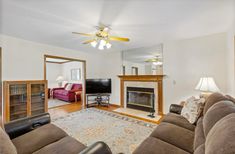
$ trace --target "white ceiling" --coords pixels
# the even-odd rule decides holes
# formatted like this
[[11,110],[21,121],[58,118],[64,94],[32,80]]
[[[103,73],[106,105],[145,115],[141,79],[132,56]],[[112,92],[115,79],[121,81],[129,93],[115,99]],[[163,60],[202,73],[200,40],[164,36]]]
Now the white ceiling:
[[97,51],[88,45],[83,45],[80,43],[87,39],[86,37],[72,34],[72,31],[91,33],[96,29],[93,27],[101,23],[110,25],[112,29],[111,33],[118,36],[131,38],[129,43],[117,42],[113,43],[112,51],[121,50],[125,50],[135,48],[151,46],[161,43],[167,40],[183,39],[206,35],[220,32],[224,32],[232,25],[234,17],[234,0],[0,0],[1,9],[1,33],[12,36],[19,37],[24,39],[72,49],[84,51],[88,52]]
[[48,58],[47,56],[46,61],[47,62],[52,62],[59,63],[68,62],[68,60],[57,58]]

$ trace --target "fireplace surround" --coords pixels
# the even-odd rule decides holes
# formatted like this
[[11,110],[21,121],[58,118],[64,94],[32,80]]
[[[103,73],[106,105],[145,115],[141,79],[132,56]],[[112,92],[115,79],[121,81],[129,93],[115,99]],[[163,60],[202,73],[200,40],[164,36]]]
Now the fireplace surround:
[[121,107],[125,108],[126,106],[125,98],[126,94],[125,91],[126,91],[125,87],[125,83],[132,82],[154,83],[151,85],[154,86],[156,90],[154,91],[155,97],[156,95],[155,100],[156,100],[154,104],[157,108],[156,113],[159,115],[163,115],[163,80],[164,75],[121,75],[117,76],[120,78],[120,95]]

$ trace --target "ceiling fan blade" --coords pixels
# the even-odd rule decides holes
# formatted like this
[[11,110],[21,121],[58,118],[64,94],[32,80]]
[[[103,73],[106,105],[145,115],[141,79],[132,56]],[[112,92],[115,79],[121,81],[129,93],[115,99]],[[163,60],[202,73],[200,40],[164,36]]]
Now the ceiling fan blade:
[[83,44],[87,44],[92,42],[96,40],[93,39],[92,40],[88,40],[84,42],[83,43]]
[[81,33],[77,32],[72,32],[73,34],[77,34],[85,36],[94,36],[94,34]]
[[150,59],[146,60],[144,61],[146,62],[156,62],[156,60]]
[[131,40],[128,38],[124,38],[113,36],[109,36],[109,39],[113,41],[123,41],[127,42]]

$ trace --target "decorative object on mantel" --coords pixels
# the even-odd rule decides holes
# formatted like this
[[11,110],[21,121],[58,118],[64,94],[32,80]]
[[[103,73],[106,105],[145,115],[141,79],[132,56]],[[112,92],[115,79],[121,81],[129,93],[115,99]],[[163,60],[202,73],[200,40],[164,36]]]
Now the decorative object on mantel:
[[92,37],[91,39],[84,42],[83,43],[83,44],[87,44],[90,43],[92,47],[96,48],[98,44],[98,48],[99,50],[110,49],[112,45],[110,42],[113,41],[121,41],[128,42],[129,40],[129,38],[125,38],[114,36],[110,36],[110,34],[109,34],[111,29],[110,27],[103,25],[101,25],[96,27],[97,31],[95,34],[91,34],[75,32],[71,32],[74,34],[78,34],[80,35]]
[[155,102],[156,105],[158,110],[157,113],[159,115],[163,115],[163,87],[162,82],[163,84],[163,77],[166,75],[121,75],[117,76],[120,78],[120,93],[121,107],[124,107],[124,92],[125,90],[124,83],[129,81],[144,82],[155,82],[157,90],[155,91],[155,95],[159,97],[157,97],[157,102]]
[[200,79],[196,87],[195,86],[195,90],[197,90],[201,91],[201,93],[200,97],[203,97],[207,98],[211,93],[218,92],[220,91],[216,84],[215,83],[214,79],[211,77],[204,77],[200,78]]
[[60,75],[60,77],[59,75],[56,79],[56,83],[57,82],[59,87],[62,87],[62,82],[64,81],[64,77]]

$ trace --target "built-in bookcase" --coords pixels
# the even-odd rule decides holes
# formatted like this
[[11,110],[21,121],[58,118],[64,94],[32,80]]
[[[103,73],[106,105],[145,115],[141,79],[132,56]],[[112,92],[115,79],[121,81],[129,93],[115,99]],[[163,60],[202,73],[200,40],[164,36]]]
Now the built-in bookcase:
[[26,117],[39,114],[42,113],[47,112],[47,82],[46,80],[33,80],[31,81],[4,81],[4,107],[5,105],[4,116],[5,122],[7,122]]

